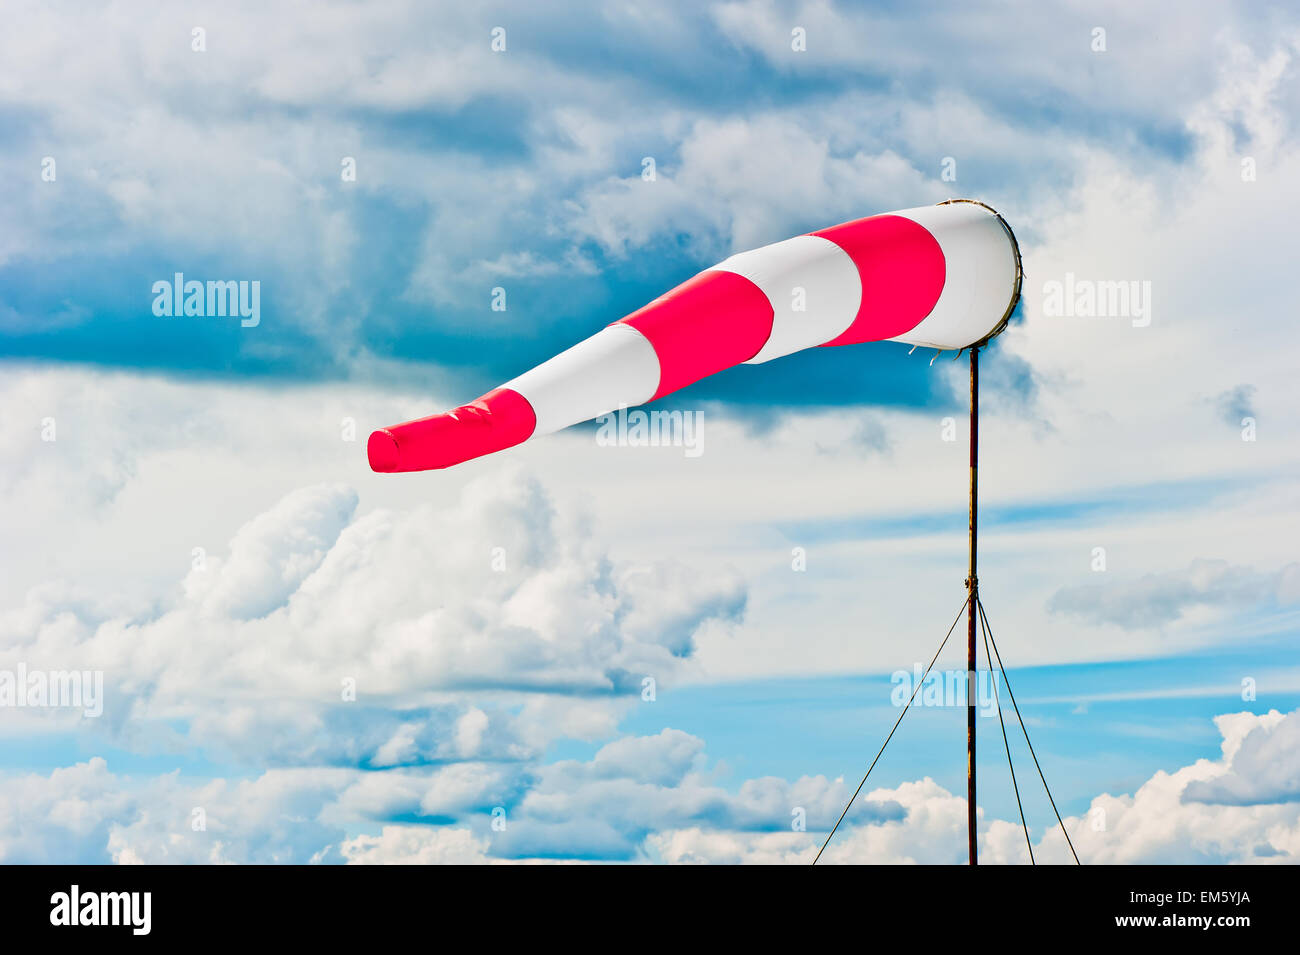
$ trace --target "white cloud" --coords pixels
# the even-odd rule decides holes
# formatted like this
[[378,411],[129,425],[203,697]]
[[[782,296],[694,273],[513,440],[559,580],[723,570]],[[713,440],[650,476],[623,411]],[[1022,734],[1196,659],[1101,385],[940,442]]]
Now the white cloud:
[[1159,626],[1173,622],[1195,608],[1209,606],[1250,607],[1272,602],[1289,603],[1296,600],[1296,582],[1300,575],[1300,564],[1289,564],[1279,572],[1264,574],[1247,567],[1232,566],[1225,561],[1196,560],[1186,568],[1159,574],[1145,575],[1135,581],[1092,585],[1063,589],[1052,597],[1049,607],[1052,611],[1076,616],[1095,623],[1132,628]]
[[[137,780],[112,775],[101,758],[42,776],[11,777],[0,791],[0,859],[11,862],[77,859],[125,862],[295,862],[410,863],[609,859],[694,863],[808,864],[849,792],[843,781],[754,779],[732,793],[708,783],[701,741],[669,729],[655,737],[619,740],[587,762],[563,762],[515,774],[492,764],[463,764],[422,771],[370,772],[342,769],[269,770],[256,779],[185,782],[173,775]],[[1096,796],[1085,814],[1064,820],[1084,864],[1153,863],[1294,862],[1300,859],[1300,801],[1297,797],[1294,735],[1300,712],[1260,714],[1227,714],[1215,720],[1223,735],[1223,757],[1156,774],[1131,794]],[[827,849],[822,863],[956,864],[965,860],[965,800],[928,779],[870,791]],[[1024,864],[1029,860],[1018,823],[981,814],[981,861],[992,864]],[[1039,863],[1067,864],[1072,861],[1058,829],[1051,828],[1034,845]],[[809,832],[790,829],[793,807],[805,807]],[[491,808],[508,805],[504,832],[491,829]],[[347,833],[381,820],[375,832]]]
[[825,114],[794,109],[750,119],[698,120],[678,145],[680,159],[674,164],[660,156],[655,182],[642,181],[639,168],[628,178],[611,178],[590,186],[579,198],[571,228],[621,255],[665,235],[691,235],[696,256],[705,261],[778,240],[792,223],[809,222],[811,228],[859,216],[852,211],[920,204],[942,197],[942,188],[890,150],[871,150],[865,145],[841,152],[834,149],[824,126]]
[[[1199,760],[1172,773],[1158,772],[1132,795],[1096,796],[1084,818],[1066,820],[1082,860],[1096,864],[1120,864],[1157,861],[1173,863],[1224,863],[1295,862],[1300,860],[1300,800],[1295,799],[1295,748],[1288,745],[1300,715],[1294,711],[1283,718],[1276,711],[1261,716],[1244,713],[1217,718],[1216,722],[1224,736],[1222,760]],[[1261,781],[1242,784],[1260,769],[1259,755],[1262,751],[1281,760]],[[1062,850],[1061,837],[1049,834],[1044,841],[1055,854]],[[1235,791],[1236,802],[1249,795],[1258,801],[1236,804],[1216,800]],[[1094,829],[1095,818],[1104,819],[1104,829]]]
[[109,834],[120,819],[135,808],[131,794],[115,787],[104,760],[96,758],[84,763],[55,770],[47,777],[32,775],[5,778],[0,789],[0,860],[4,863],[77,859],[91,864],[112,861],[107,846]]
[[294,492],[271,509],[243,526],[230,542],[228,559],[213,559],[191,569],[183,584],[187,600],[196,605],[197,614],[204,617],[245,621],[260,618],[285,605],[306,579],[315,572],[352,518],[357,505],[356,492],[344,486],[318,486]]
[[[1063,820],[1083,864],[1293,863],[1300,861],[1300,805],[1296,782],[1300,765],[1294,740],[1300,710],[1284,715],[1274,711],[1264,715],[1230,714],[1215,719],[1224,737],[1222,760],[1202,760],[1171,773],[1158,772],[1131,795],[1098,795],[1083,815]],[[904,808],[906,817],[855,826],[836,835],[821,862],[956,864],[966,861],[966,801],[927,779],[871,793],[869,798],[894,800]],[[666,862],[809,863],[822,839],[787,833],[741,833],[694,828],[658,832],[647,840],[648,847]],[[989,818],[981,812],[980,859],[987,864],[1027,864],[1028,856],[1019,822]],[[1038,863],[1072,864],[1073,860],[1058,828],[1050,828],[1034,845]]]
[[342,844],[341,851],[349,864],[402,864],[421,865],[444,864],[480,864],[488,861],[485,851],[485,841],[477,840],[469,830],[457,829],[432,830],[398,826],[385,826],[378,836],[359,836]]
[[1300,801],[1300,765],[1292,756],[1300,747],[1300,713],[1282,714],[1275,710],[1260,716],[1247,713],[1228,714],[1215,718],[1224,739],[1222,747],[1226,769],[1220,776],[1190,782],[1184,793],[1185,800],[1236,806],[1249,806]]
[[[744,607],[744,590],[737,577],[697,575],[663,562],[613,563],[573,523],[574,515],[557,513],[539,484],[515,470],[468,484],[459,504],[357,514],[357,492],[338,484],[297,489],[236,532],[227,551],[209,555],[189,572],[180,593],[155,610],[108,616],[46,589],[32,594],[24,607],[0,616],[0,662],[50,670],[87,669],[105,671],[106,723],[121,740],[170,746],[179,720],[190,743],[291,764],[332,763],[389,766],[489,755],[511,759],[534,753],[557,733],[600,734],[639,693],[644,674],[670,686],[690,657],[695,632],[710,622],[736,620]],[[593,720],[592,706],[608,711]]]

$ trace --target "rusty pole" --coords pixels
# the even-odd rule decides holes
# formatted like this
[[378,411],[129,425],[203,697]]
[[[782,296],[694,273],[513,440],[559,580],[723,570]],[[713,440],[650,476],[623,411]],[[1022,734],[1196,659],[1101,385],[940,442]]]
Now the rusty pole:
[[968,577],[966,581],[968,592],[967,665],[967,745],[968,769],[967,778],[969,865],[977,865],[976,741],[976,702],[977,662],[976,643],[978,582],[976,565],[977,517],[978,405],[978,345],[970,348],[970,417]]

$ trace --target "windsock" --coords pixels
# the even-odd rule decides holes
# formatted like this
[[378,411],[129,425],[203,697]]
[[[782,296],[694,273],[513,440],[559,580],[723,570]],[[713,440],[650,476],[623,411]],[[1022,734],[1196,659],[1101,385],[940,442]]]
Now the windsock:
[[1021,267],[1018,245],[1007,223],[991,208],[971,199],[863,218],[731,256],[581,342],[470,403],[447,412],[374,431],[368,441],[368,462],[376,472],[401,472],[445,468],[616,410],[649,402],[737,364],[765,362],[807,348],[890,340],[942,350],[957,350],[982,343],[1003,329],[1020,295]]

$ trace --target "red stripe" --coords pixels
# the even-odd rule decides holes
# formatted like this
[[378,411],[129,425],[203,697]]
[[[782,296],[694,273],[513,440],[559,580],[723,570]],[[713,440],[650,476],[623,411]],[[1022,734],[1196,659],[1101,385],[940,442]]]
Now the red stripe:
[[946,270],[942,249],[931,233],[913,220],[901,216],[879,215],[846,223],[810,234],[828,239],[842,248],[857,265],[862,285],[862,296],[857,316],[850,327],[827,345],[842,345],[889,339],[913,329],[931,312],[943,288]]
[[379,472],[401,472],[443,468],[522,443],[533,433],[536,423],[535,411],[524,397],[511,389],[497,388],[473,402],[448,412],[408,422],[373,432],[368,441],[368,457],[372,470]]
[[754,357],[770,337],[774,316],[772,305],[762,291],[752,282],[736,273],[724,271],[705,271],[621,320],[643,334],[653,346],[660,364],[660,382],[652,400]]

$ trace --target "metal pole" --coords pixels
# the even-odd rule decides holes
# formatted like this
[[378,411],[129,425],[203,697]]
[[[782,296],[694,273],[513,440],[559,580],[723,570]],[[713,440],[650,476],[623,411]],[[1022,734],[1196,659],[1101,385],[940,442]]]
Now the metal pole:
[[977,515],[978,404],[978,347],[970,347],[970,447],[969,470],[969,553],[967,586],[968,592],[967,675],[968,837],[970,865],[977,865],[976,741],[976,625],[978,580],[976,567]]

